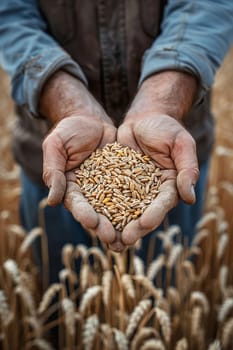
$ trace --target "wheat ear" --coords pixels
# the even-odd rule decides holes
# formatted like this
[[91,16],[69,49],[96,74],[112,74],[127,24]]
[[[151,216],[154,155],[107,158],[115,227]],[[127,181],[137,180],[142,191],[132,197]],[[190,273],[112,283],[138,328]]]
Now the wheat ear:
[[89,306],[92,301],[96,296],[102,292],[102,287],[98,285],[90,287],[86,290],[86,291],[82,298],[80,303],[79,310],[81,314],[85,314],[84,313],[86,309],[88,305]]
[[141,300],[135,308],[130,316],[127,328],[126,329],[126,335],[128,339],[132,337],[138,326],[140,322],[148,311],[151,309],[152,303],[150,300]]
[[227,350],[232,348],[233,344],[232,340],[233,328],[233,318],[230,318],[224,325],[222,333],[222,345],[224,350],[227,349]]
[[150,339],[159,338],[159,334],[155,328],[149,327],[141,327],[135,335],[131,343],[131,350],[137,350],[141,348],[141,346],[145,341],[146,340]]
[[117,350],[128,350],[128,340],[124,333],[119,330],[115,328],[113,328],[113,333],[115,342],[117,346]]
[[160,339],[150,339],[148,340],[141,346],[140,350],[165,350],[165,347],[163,343]]
[[162,333],[164,339],[167,344],[170,342],[171,336],[171,323],[170,318],[168,314],[168,313],[161,309],[157,307],[155,309],[156,314],[156,318],[157,318],[161,327]]
[[83,330],[83,340],[84,350],[92,350],[93,348],[95,337],[97,333],[99,325],[99,320],[97,316],[98,315],[91,315],[91,316],[87,318],[86,322],[84,323]]
[[183,338],[181,339],[177,342],[175,346],[175,350],[188,350],[188,342],[186,338]]
[[208,348],[208,350],[221,350],[221,345],[219,340],[216,340],[210,344]]
[[62,284],[55,283],[53,284],[51,284],[51,285],[44,294],[39,306],[38,311],[39,314],[43,313],[48,307],[52,300],[56,294],[56,293],[60,291],[62,286],[60,285]]
[[26,253],[26,252],[35,240],[37,237],[42,236],[43,232],[42,228],[38,227],[35,227],[37,228],[32,229],[29,233],[24,239],[22,243],[19,248],[19,252],[20,256],[21,256]]
[[227,298],[223,303],[220,308],[218,314],[218,320],[220,323],[224,322],[227,317],[232,309],[233,307],[233,298]]

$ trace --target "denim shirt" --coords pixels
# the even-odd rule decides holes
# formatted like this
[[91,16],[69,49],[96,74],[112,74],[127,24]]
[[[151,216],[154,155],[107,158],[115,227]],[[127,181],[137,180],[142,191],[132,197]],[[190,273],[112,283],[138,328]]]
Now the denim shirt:
[[[160,34],[156,39],[151,47],[146,51],[143,59],[139,84],[148,77],[160,71],[172,69],[190,72],[200,79],[200,89],[199,94],[203,95],[211,86],[216,72],[232,42],[233,36],[233,0],[170,0],[167,4],[164,13]],[[41,14],[36,0],[0,0],[0,64],[8,72],[11,79],[12,95],[17,105],[26,105],[32,114],[37,115],[38,97],[46,79],[56,71],[62,68],[88,84],[87,80],[81,68],[47,32],[47,25]]]

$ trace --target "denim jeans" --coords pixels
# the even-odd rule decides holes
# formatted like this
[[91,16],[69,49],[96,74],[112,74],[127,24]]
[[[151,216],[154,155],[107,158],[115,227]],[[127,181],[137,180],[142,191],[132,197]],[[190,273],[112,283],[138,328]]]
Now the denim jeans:
[[[83,244],[89,247],[93,244],[92,238],[88,234],[77,221],[75,221],[71,213],[65,209],[63,205],[59,205],[55,207],[46,207],[43,211],[48,242],[48,249],[50,265],[50,283],[56,282],[58,278],[58,273],[62,267],[61,258],[61,250],[64,244],[69,243],[74,245]],[[195,234],[195,226],[201,215],[203,207],[208,171],[208,161],[200,169],[200,177],[195,189],[197,199],[195,204],[190,206],[180,201],[176,208],[172,209],[167,216],[166,221],[171,225],[179,225],[181,228],[182,235],[186,240],[190,244]],[[28,232],[33,228],[39,225],[38,213],[39,209],[39,202],[48,195],[48,189],[44,186],[36,184],[29,179],[23,171],[21,176],[22,186],[22,191],[20,207],[20,211],[22,224]],[[156,248],[153,246],[154,240],[157,230],[143,238],[141,247],[137,253],[146,263],[147,255],[148,251],[152,248],[154,257],[161,252],[161,244],[156,240]],[[35,245],[35,251],[40,266],[40,245],[38,240]],[[160,230],[164,228],[163,223],[158,229]]]

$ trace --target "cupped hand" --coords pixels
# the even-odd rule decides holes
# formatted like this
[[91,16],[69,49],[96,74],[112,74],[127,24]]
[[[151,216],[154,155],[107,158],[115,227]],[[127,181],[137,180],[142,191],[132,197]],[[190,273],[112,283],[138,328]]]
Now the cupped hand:
[[170,209],[171,209],[177,204],[179,196],[187,203],[191,204],[195,202],[194,186],[198,178],[198,167],[195,142],[191,136],[179,122],[173,118],[167,115],[153,113],[143,114],[129,115],[125,120],[118,130],[117,141],[124,145],[127,145],[144,153],[150,155],[162,172],[162,183],[159,194],[156,198],[139,218],[130,222],[125,228],[122,233],[122,242],[127,245],[132,245],[139,239],[159,226]]
[[81,223],[84,228],[94,236],[98,236],[104,243],[113,243],[116,239],[116,233],[112,225],[108,219],[102,215],[96,213],[92,207],[81,193],[80,189],[76,182],[74,171],[96,148],[101,148],[107,143],[111,143],[115,141],[116,135],[116,129],[112,124],[98,117],[89,118],[88,116],[82,115],[77,116],[73,115],[61,120],[47,137],[43,144],[43,153],[44,157],[43,168],[43,177],[45,182],[49,188],[48,205],[55,205],[63,201],[65,206],[73,215],[75,219]]

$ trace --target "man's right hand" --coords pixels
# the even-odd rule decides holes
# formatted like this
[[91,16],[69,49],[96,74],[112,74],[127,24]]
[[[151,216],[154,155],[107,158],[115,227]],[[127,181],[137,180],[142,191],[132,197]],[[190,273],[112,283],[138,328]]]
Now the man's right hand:
[[47,83],[44,88],[40,102],[40,111],[47,118],[51,120],[54,126],[49,134],[43,142],[43,178],[45,183],[49,188],[48,204],[55,205],[63,201],[68,210],[73,214],[74,218],[80,222],[84,228],[95,236],[96,235],[104,242],[110,244],[114,243],[111,249],[120,250],[123,248],[111,223],[105,216],[96,213],[95,211],[81,193],[80,189],[75,180],[74,169],[78,167],[95,149],[103,147],[105,144],[114,142],[116,139],[116,130],[111,120],[102,108],[92,96],[81,82],[64,72],[58,72]]

